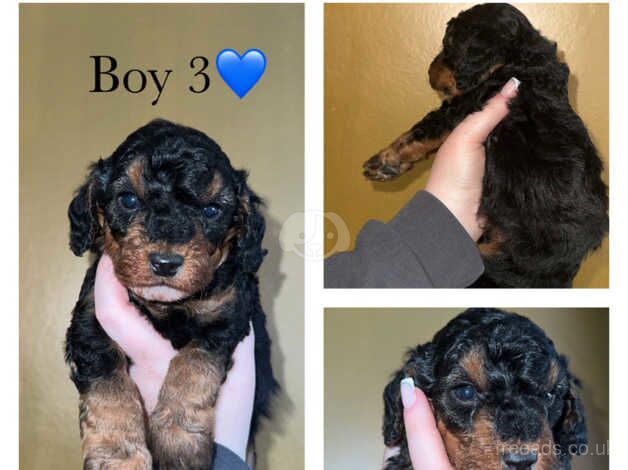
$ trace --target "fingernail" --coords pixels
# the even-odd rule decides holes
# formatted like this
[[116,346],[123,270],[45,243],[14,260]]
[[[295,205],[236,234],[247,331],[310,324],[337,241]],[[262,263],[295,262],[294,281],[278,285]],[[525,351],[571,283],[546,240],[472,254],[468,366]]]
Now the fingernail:
[[415,390],[415,386],[414,381],[411,377],[407,377],[402,379],[400,383],[400,389],[402,401],[403,405],[405,409],[410,408],[414,403],[416,399]]
[[512,77],[504,86],[500,92],[502,95],[508,98],[511,98],[515,96],[521,82],[515,77]]

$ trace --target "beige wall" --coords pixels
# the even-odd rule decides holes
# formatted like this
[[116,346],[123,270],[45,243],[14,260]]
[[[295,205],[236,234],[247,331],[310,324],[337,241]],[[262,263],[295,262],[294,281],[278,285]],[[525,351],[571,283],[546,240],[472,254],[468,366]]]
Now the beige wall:
[[[353,468],[380,468],[383,450],[381,431],[383,408],[382,393],[391,376],[402,364],[402,357],[408,348],[429,341],[438,330],[463,309],[327,309],[325,313],[325,470],[343,470]],[[609,382],[608,377],[608,311],[600,309],[539,309],[505,308],[527,316],[542,327],[554,342],[558,351],[570,358],[570,370],[583,381],[582,395],[588,419],[590,452],[595,452],[595,442],[601,452],[608,439]],[[573,470],[603,470],[608,468],[608,456],[586,456],[574,458]]]
[[[199,128],[217,140],[237,167],[249,168],[251,186],[266,200],[268,228],[264,244],[271,251],[260,272],[263,300],[274,342],[273,361],[284,392],[276,405],[276,419],[263,428],[258,443],[262,469],[297,469],[303,466],[303,261],[294,254],[281,251],[278,239],[280,226],[292,213],[303,211],[303,5],[81,5],[21,5],[20,186],[20,304],[20,460],[23,469],[55,468],[72,469],[81,467],[76,394],[62,357],[63,337],[89,260],[73,257],[68,247],[68,226],[66,210],[74,189],[82,182],[88,163],[111,152],[129,132],[158,116]],[[117,57],[120,67],[175,69],[157,106],[151,106],[153,92],[135,95],[120,92],[99,95],[90,93],[89,55],[108,54]],[[241,52],[254,47],[266,52],[268,68],[255,89],[241,102],[220,79],[214,65],[215,54],[227,46]],[[190,82],[189,60],[200,53],[209,57],[212,83],[205,95],[193,95],[186,90]]]
[[[352,5],[328,4],[325,8],[325,210],[341,215],[350,230],[352,247],[358,231],[368,219],[388,220],[426,183],[431,161],[422,163],[393,183],[375,183],[362,177],[362,163],[401,134],[439,104],[437,94],[430,88],[427,77],[428,65],[439,51],[447,20],[473,4],[356,4]],[[558,43],[559,49],[571,69],[570,94],[571,102],[586,124],[603,159],[608,162],[609,85],[608,38],[608,4],[521,4],[517,6],[544,35]],[[607,239],[602,248],[586,260],[574,283],[574,287],[608,287],[608,243]],[[330,254],[336,242],[335,238],[326,239],[326,254]],[[335,231],[329,222],[326,232]]]

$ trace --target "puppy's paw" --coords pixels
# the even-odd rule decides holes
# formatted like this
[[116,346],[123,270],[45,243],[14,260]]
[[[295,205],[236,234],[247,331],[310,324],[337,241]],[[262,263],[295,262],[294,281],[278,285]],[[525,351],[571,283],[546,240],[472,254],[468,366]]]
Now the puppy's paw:
[[409,169],[413,164],[403,161],[401,154],[391,147],[388,147],[366,161],[363,165],[363,174],[366,178],[377,181],[389,181],[394,179]]
[[83,465],[83,470],[152,470],[152,459],[150,454],[146,448],[141,448],[132,453],[127,457],[123,458],[107,456],[108,452],[103,452],[103,455],[98,455],[97,449],[93,449],[94,454],[86,456]]
[[[209,415],[214,413],[211,409],[188,413],[181,406],[159,403],[150,418],[149,429],[150,445],[158,470],[205,470],[211,468],[213,453],[213,432],[212,428],[213,420]],[[206,414],[209,416],[197,416]]]

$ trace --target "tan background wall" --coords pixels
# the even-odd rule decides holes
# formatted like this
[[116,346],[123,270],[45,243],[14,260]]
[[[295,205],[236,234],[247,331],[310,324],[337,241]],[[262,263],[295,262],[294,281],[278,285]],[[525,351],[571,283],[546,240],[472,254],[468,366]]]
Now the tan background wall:
[[[381,433],[383,410],[382,391],[390,379],[391,374],[401,367],[403,356],[408,348],[426,342],[463,308],[450,309],[327,309],[325,313],[325,470],[334,470],[380,468],[383,452],[383,440]],[[545,330],[560,353],[566,354],[570,361],[570,369],[583,383],[582,396],[588,420],[590,452],[603,452],[608,439],[608,311],[600,309],[539,309],[505,308],[530,318]],[[573,470],[603,470],[608,468],[608,456],[583,456],[574,459]]]
[[[437,94],[429,86],[427,75],[428,65],[439,51],[447,20],[473,4],[357,4],[353,5],[329,4],[325,6],[325,210],[341,215],[350,230],[352,247],[359,229],[370,219],[387,221],[425,184],[432,161],[423,162],[393,183],[375,183],[365,179],[361,173],[362,163],[439,105]],[[603,4],[516,4],[542,34],[556,42],[571,70],[570,97],[573,106],[585,122],[602,157],[608,163],[609,94],[608,5]],[[601,248],[585,262],[574,283],[574,287],[608,287],[608,240]],[[331,254],[336,242],[334,237],[326,239],[326,254]],[[325,232],[336,232],[329,221]]]
[[[88,163],[102,156],[108,156],[129,132],[158,116],[199,128],[217,140],[236,166],[250,169],[250,184],[268,203],[265,246],[271,251],[260,272],[263,301],[274,340],[273,361],[284,392],[277,404],[276,419],[263,428],[258,443],[262,469],[297,469],[303,467],[303,262],[294,254],[281,251],[277,235],[283,221],[303,208],[303,5],[247,5],[20,5],[21,60],[20,261],[21,306],[20,343],[20,457],[22,469],[80,469],[77,396],[62,357],[63,337],[89,260],[73,257],[68,247],[68,225],[66,211],[74,189],[83,181]],[[153,91],[135,95],[119,92],[99,95],[87,92],[91,85],[90,54],[114,55],[122,68],[174,68],[158,105],[152,107]],[[218,77],[214,64],[216,53],[227,47],[243,52],[254,47],[266,52],[268,68],[256,87],[241,102]],[[188,67],[190,58],[200,54],[209,57],[212,84],[204,95],[194,95],[186,91],[193,75]]]

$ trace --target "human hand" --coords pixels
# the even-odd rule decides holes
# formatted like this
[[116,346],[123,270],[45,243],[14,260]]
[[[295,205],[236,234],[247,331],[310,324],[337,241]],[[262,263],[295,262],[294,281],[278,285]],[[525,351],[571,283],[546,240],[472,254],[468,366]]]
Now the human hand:
[[499,93],[489,100],[481,111],[468,115],[452,132],[438,150],[425,189],[440,200],[458,220],[475,242],[482,236],[481,222],[477,217],[482,188],[482,183],[485,167],[485,152],[484,143],[490,133],[508,113],[508,101],[516,95],[519,82],[514,76],[507,82]]
[[[130,375],[142,395],[147,413],[151,413],[157,403],[161,386],[167,373],[170,361],[177,353],[169,341],[161,336],[129,300],[127,290],[116,278],[112,262],[108,255],[102,255],[97,268],[94,292],[96,317],[108,336],[117,343],[131,359],[132,363],[129,370]],[[215,441],[226,447],[245,460],[255,392],[255,377],[254,334],[251,326],[251,332],[235,349],[233,357],[233,365],[228,373],[226,381],[221,387],[215,411]]]
[[167,373],[170,360],[177,354],[170,341],[161,336],[152,326],[149,320],[139,312],[129,300],[127,289],[121,284],[115,275],[112,261],[109,256],[103,255],[99,262],[96,273],[94,292],[96,318],[109,337],[117,343],[132,361],[129,371],[131,377],[136,384],[144,401],[146,409],[149,415],[157,404],[159,391]]
[[[405,378],[400,383],[402,400],[404,408],[404,422],[408,446],[411,460],[414,470],[453,470],[448,458],[441,436],[439,432],[429,403],[424,393],[414,386],[413,378]],[[398,448],[387,448],[384,457],[384,461],[399,452]]]

